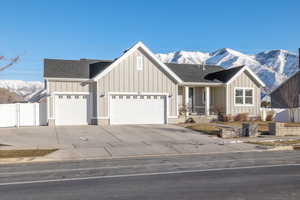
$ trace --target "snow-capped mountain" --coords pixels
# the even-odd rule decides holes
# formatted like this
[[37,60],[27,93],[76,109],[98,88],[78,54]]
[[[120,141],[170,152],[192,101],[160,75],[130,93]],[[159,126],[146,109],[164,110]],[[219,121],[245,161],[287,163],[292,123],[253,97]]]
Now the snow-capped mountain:
[[44,88],[44,84],[42,82],[36,81],[31,81],[13,80],[0,80],[0,88],[4,88],[12,92],[14,92],[18,95],[24,98],[25,100],[31,97],[31,95]]
[[265,83],[268,86],[265,90],[266,94],[273,89],[286,79],[296,72],[298,69],[298,56],[285,50],[276,50],[266,51],[253,55],[245,54],[232,49],[227,48],[223,48],[209,53],[204,52],[186,51],[181,51],[164,54],[157,54],[157,57],[163,62],[185,63],[194,64],[210,64],[217,65],[221,66],[225,68],[229,68],[237,66],[246,65],[250,67]]
[[[264,81],[267,87],[264,91],[266,95],[273,89],[297,71],[298,71],[298,56],[285,50],[274,50],[266,51],[253,55],[245,54],[229,48],[224,48],[208,53],[209,52],[186,51],[180,51],[163,54],[156,54],[157,57],[163,62],[198,64],[210,64],[219,65],[225,68],[227,68],[244,65],[248,66]],[[21,96],[26,100],[39,93],[40,90],[44,88],[44,83],[37,81],[8,80],[7,80],[0,80],[0,88],[5,88],[12,92],[14,92]]]

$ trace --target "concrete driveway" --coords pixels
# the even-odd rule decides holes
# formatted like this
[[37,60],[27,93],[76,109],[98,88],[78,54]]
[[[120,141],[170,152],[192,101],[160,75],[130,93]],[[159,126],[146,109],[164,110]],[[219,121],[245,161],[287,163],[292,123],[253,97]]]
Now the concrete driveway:
[[76,126],[54,127],[36,127],[14,128],[6,128],[0,129],[0,144],[12,145],[8,147],[1,147],[1,149],[17,149],[40,148],[59,148],[60,150],[45,157],[43,159],[55,160],[76,159],[107,158],[116,157],[138,156],[153,155],[178,154],[204,153],[202,154],[213,153],[221,153],[241,151],[250,151],[256,149],[254,145],[244,144],[232,144],[227,141],[223,144],[224,140],[215,137],[211,137],[188,129],[173,125],[124,125],[122,126],[109,126],[105,127],[99,126]]

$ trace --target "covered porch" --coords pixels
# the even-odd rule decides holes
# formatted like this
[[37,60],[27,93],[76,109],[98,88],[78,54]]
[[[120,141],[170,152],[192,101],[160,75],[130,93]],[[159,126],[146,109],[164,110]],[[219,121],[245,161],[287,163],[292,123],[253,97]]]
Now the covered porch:
[[221,112],[225,114],[226,108],[226,89],[224,85],[183,85],[179,87],[179,98],[182,100],[179,100],[179,109],[184,109],[187,116],[207,116],[216,115]]

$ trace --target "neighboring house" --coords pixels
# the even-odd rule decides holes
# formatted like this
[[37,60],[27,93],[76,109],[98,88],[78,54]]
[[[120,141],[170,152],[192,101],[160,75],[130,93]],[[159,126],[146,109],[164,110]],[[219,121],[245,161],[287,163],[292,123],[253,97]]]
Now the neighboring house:
[[289,79],[286,80],[270,93],[271,101],[271,107],[274,108],[287,108],[300,107],[299,97],[300,93],[300,71],[297,71],[296,73],[292,75]]
[[199,116],[203,115],[207,116],[214,115],[217,108],[225,114],[235,115],[241,113],[248,113],[253,116],[258,116],[260,112],[260,104],[261,88],[265,86],[263,82],[246,66],[237,67],[226,70],[217,66],[186,64],[163,63],[140,41],[129,49],[121,56],[114,60],[91,60],[87,59],[73,60],[44,59],[44,73],[46,92],[45,99],[47,100],[48,114],[48,125],[72,125],[95,124],[101,125],[114,124],[153,124],[176,123],[179,117],[179,110],[187,104],[189,108],[189,115]]

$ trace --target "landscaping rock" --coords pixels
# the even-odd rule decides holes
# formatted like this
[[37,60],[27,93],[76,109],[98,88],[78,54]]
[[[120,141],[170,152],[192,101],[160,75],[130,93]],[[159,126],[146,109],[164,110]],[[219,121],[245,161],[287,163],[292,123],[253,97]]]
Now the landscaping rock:
[[240,131],[238,130],[226,128],[222,128],[221,130],[220,137],[225,138],[235,138],[240,136]]
[[191,118],[189,118],[184,122],[187,123],[195,123],[195,120],[194,119],[190,117]]
[[296,125],[294,126],[285,126],[285,123],[273,122],[275,123],[269,123],[269,132],[271,135],[280,136],[300,136],[300,127]]

